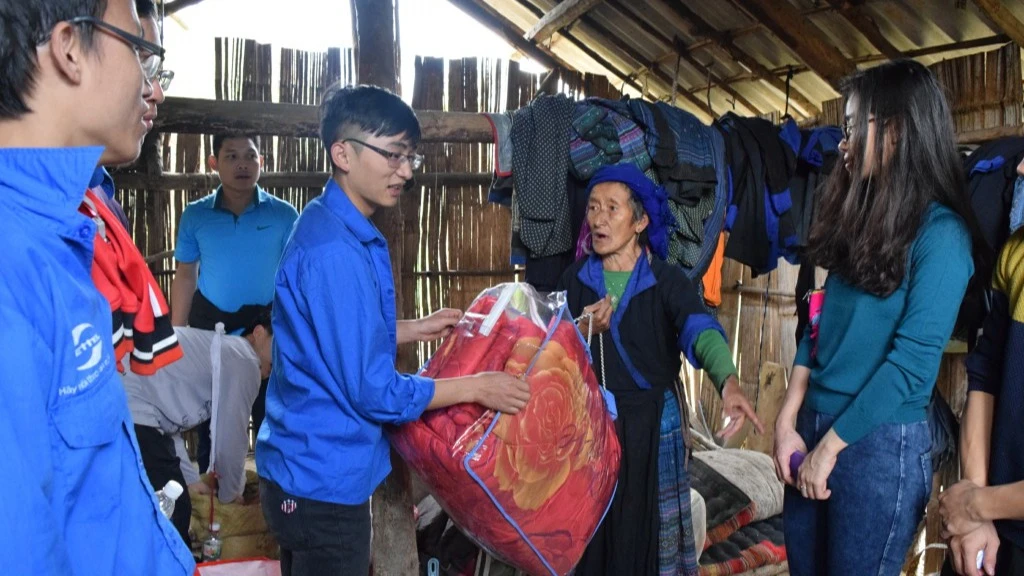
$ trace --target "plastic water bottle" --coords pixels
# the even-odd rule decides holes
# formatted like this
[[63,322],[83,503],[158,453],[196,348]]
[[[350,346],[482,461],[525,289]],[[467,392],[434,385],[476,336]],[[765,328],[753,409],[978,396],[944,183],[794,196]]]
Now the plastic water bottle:
[[210,537],[204,541],[202,548],[202,561],[205,562],[219,560],[221,556],[222,542],[218,537],[219,536],[220,524],[215,522],[210,525]]
[[171,479],[162,489],[156,492],[156,495],[162,512],[169,520],[172,516],[176,501],[183,494],[183,487],[177,482]]

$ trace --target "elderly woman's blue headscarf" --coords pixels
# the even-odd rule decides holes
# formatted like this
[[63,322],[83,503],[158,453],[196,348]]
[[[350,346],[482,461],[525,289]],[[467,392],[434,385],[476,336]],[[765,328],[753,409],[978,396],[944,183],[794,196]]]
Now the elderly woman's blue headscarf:
[[602,167],[596,172],[588,184],[587,197],[595,185],[606,182],[618,182],[627,186],[632,192],[633,196],[639,199],[649,219],[649,224],[646,229],[651,248],[663,261],[668,256],[669,232],[676,227],[676,220],[669,208],[667,193],[663,187],[653,182],[637,167],[630,162]]

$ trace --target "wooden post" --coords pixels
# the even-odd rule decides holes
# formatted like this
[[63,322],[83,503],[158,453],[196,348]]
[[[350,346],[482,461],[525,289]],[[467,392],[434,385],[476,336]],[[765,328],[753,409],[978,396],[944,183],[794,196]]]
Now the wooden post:
[[[392,451],[392,472],[372,497],[373,529],[372,561],[374,574],[391,576],[397,575],[417,576],[419,570],[411,494],[411,475],[405,463]],[[398,39],[396,35],[397,0],[351,0],[356,78],[360,84],[370,84],[394,91],[398,91],[399,81]],[[400,202],[396,207],[378,212],[373,220],[388,242],[395,288],[396,310],[403,310],[403,297],[401,274],[404,252],[402,211]],[[395,359],[399,369],[414,369],[406,352]]]

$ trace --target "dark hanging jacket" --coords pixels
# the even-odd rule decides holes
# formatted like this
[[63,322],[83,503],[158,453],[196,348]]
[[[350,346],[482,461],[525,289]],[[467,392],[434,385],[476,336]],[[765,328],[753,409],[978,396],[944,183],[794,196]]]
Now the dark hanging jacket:
[[758,118],[745,118],[728,112],[716,125],[721,129],[726,140],[727,160],[730,169],[732,189],[731,199],[726,218],[726,227],[731,232],[725,255],[749,266],[755,275],[769,272],[777,266],[777,260],[796,245],[795,227],[791,219],[790,209],[792,204],[788,186],[796,166],[796,155],[791,145],[781,139],[777,128],[768,121]]
[[[1010,137],[991,141],[979,147],[964,160],[964,168],[971,205],[980,227],[980,231],[988,246],[993,261],[1008,239],[1011,206],[1014,187],[1017,177],[1016,168],[1024,156],[1024,137]],[[991,291],[969,290],[963,301],[954,330],[954,337],[965,340],[972,349],[978,332],[990,307]],[[986,283],[992,276],[993,269],[980,261],[975,277]]]
[[634,120],[643,130],[655,173],[669,195],[670,207],[679,225],[670,238],[668,263],[682,267],[691,280],[702,278],[712,260],[725,219],[725,211],[729,196],[728,174],[725,155],[725,143],[719,131],[702,123],[692,114],[663,103],[652,104],[638,100],[629,100],[628,105]]

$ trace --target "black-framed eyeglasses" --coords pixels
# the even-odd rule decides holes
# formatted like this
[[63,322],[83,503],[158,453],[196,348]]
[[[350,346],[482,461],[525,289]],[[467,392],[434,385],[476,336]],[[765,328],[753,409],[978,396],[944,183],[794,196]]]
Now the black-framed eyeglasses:
[[151,78],[151,81],[157,83],[163,91],[167,91],[174,77],[174,72],[170,70],[160,70],[155,76]]
[[[849,141],[851,137],[852,129],[852,124],[850,118],[846,118],[843,123],[842,128],[843,135],[845,140]],[[870,124],[875,121],[875,118],[869,118],[867,122]]]
[[422,165],[425,157],[419,154],[414,154],[408,155],[391,151],[371,145],[363,141],[353,138],[347,138],[342,142],[354,142],[362,145],[386,158],[389,167],[396,170],[400,168],[403,161],[408,163],[412,171],[418,170]]
[[98,18],[90,16],[80,16],[68,20],[68,24],[77,25],[86,24],[111,34],[127,44],[136,52],[146,79],[155,79],[160,72],[160,68],[166,52],[162,47],[143,38],[112,25]]

